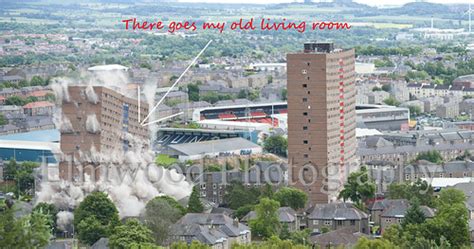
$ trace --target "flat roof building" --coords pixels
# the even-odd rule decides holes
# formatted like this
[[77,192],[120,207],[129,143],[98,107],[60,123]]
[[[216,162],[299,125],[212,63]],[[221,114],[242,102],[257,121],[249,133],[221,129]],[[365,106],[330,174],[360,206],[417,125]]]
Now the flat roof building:
[[[89,154],[89,158],[93,158],[95,153],[112,155],[114,153],[125,153],[130,147],[139,146],[148,147],[150,142],[148,126],[141,126],[139,120],[143,120],[148,113],[148,104],[142,103],[139,112],[137,100],[125,96],[115,91],[105,87],[99,86],[70,86],[68,89],[69,101],[64,101],[62,105],[63,120],[60,128],[61,136],[61,150],[68,159],[60,163],[60,177],[63,179],[71,179],[79,177],[79,172],[75,167],[72,171],[70,160],[74,165],[87,163],[95,166],[96,162],[83,162]],[[97,180],[101,172],[85,172],[91,175],[95,175]]]
[[335,49],[333,43],[305,43],[304,52],[287,55],[288,112],[288,157],[291,177],[290,184],[308,193],[309,199],[313,204],[320,203],[327,203],[336,199],[352,167],[356,167],[356,138],[355,134],[356,122],[355,100],[356,96],[355,81],[355,54],[354,49]]

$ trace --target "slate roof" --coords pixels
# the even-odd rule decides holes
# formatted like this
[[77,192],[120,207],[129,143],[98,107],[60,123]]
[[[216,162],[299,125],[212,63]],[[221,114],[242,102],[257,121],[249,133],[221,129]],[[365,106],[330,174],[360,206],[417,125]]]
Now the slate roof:
[[368,214],[365,213],[356,208],[353,204],[349,203],[330,203],[328,204],[321,204],[314,206],[311,212],[308,216],[308,219],[329,220],[339,219],[356,220],[368,219]]
[[225,214],[205,213],[189,213],[184,216],[175,224],[171,227],[171,234],[175,236],[185,236],[189,239],[188,243],[195,239],[207,244],[212,245],[227,240],[228,237],[237,237],[242,234],[246,234],[250,232],[250,230],[247,226],[235,221]]
[[[383,200],[378,200],[369,205],[368,209],[371,210],[379,210],[379,211],[383,210],[381,217],[388,217],[403,218],[408,210],[410,205],[408,200],[404,199],[385,199]],[[420,206],[420,208],[427,218],[432,218],[435,214],[434,210],[426,206]]]
[[[295,222],[297,218],[297,214],[295,210],[294,210],[290,207],[280,207],[277,212],[278,212],[279,220],[282,223],[291,223]],[[251,211],[240,220],[247,222],[248,222],[251,220],[256,218],[256,213],[255,211]]]
[[368,235],[361,233],[353,233],[350,229],[344,228],[346,229],[341,229],[327,232],[322,234],[314,235],[309,238],[310,242],[315,245],[319,245],[325,247],[328,245],[335,248],[339,246],[348,246],[355,245],[360,238]]

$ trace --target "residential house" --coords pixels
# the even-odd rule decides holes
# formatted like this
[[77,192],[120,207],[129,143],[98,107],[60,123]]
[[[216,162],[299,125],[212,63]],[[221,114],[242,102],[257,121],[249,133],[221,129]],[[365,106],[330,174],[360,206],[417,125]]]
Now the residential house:
[[[372,223],[373,221],[377,226],[379,224],[382,234],[385,229],[394,224],[400,224],[403,222],[405,215],[408,210],[410,206],[409,201],[405,199],[385,199],[383,200],[377,200],[371,203],[368,208],[370,215]],[[426,206],[420,206],[420,207],[426,218],[433,218],[435,214],[434,210]]]
[[436,110],[436,116],[443,118],[454,118],[459,115],[459,103],[453,102],[447,102],[442,105],[438,106],[438,107]]
[[309,240],[313,247],[320,248],[351,248],[357,244],[358,240],[362,237],[367,237],[367,235],[359,232],[355,232],[351,229],[346,228],[342,229],[326,232],[328,233],[321,233],[310,236]]
[[388,92],[382,91],[372,91],[367,94],[368,98],[368,104],[383,104],[385,99],[389,98],[390,94]]
[[369,215],[358,209],[351,203],[330,203],[328,204],[322,204],[316,205],[306,210],[307,216],[307,227],[313,232],[322,232],[325,228],[332,231],[344,228],[351,228],[354,232],[369,233]]
[[434,97],[430,97],[421,99],[421,100],[424,104],[424,112],[427,113],[431,113],[436,111],[437,107],[444,104],[444,100],[441,97],[437,96],[432,96]]
[[200,213],[189,213],[185,215],[172,226],[170,230],[172,242],[179,241],[183,241],[189,244],[194,240],[201,242],[210,246],[214,249],[229,249],[233,243],[246,244],[251,243],[251,232],[248,227],[224,214]]
[[23,106],[24,113],[29,116],[49,115],[51,115],[53,111],[54,104],[50,102],[46,101],[39,101],[37,102],[31,102]]
[[[299,230],[300,226],[298,217],[296,211],[290,207],[281,207],[277,210],[279,222],[282,226],[286,226],[290,232],[296,231]],[[256,213],[255,211],[251,211],[240,220],[246,224],[250,223],[249,222],[249,221],[256,218]]]
[[399,82],[392,82],[391,84],[390,95],[396,99],[402,102],[408,101],[409,99],[409,91],[406,82],[402,81],[397,81]]

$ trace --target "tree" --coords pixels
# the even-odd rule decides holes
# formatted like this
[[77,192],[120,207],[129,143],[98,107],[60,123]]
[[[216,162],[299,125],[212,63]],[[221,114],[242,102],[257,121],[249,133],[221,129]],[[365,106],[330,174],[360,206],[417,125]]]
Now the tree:
[[400,102],[395,98],[391,96],[390,97],[384,100],[383,102],[387,105],[395,106],[399,106],[400,104]]
[[[95,216],[91,216],[83,219],[79,222],[77,226],[75,225],[79,240],[83,243],[90,245],[94,244],[98,240],[103,237],[108,237],[110,233],[109,226],[102,225],[100,221]],[[76,223],[76,218],[73,222]]]
[[425,160],[429,161],[433,163],[439,164],[443,162],[443,158],[439,151],[433,150],[432,151],[422,152],[418,154],[415,160],[417,161],[420,160]]
[[444,236],[449,244],[454,248],[468,247],[470,244],[470,237],[468,219],[469,221],[468,211],[464,203],[456,203],[450,205],[446,204],[441,206],[437,212],[435,217],[426,221],[426,228],[423,230],[426,238],[435,241],[437,244],[441,244],[441,238]]
[[240,207],[236,210],[234,214],[236,218],[241,219],[250,212],[254,209],[254,205],[249,205],[251,204]]
[[398,247],[389,241],[384,239],[378,239],[370,240],[366,237],[361,237],[358,241],[356,245],[355,244],[354,249],[394,249],[398,248]]
[[256,218],[249,221],[249,223],[252,233],[256,236],[263,238],[269,238],[274,235],[278,235],[280,228],[280,224],[277,212],[280,206],[277,201],[266,198],[261,198],[259,204],[255,206]]
[[448,189],[443,189],[440,193],[438,199],[435,201],[436,205],[439,209],[443,208],[443,206],[448,205],[458,204],[462,204],[465,202],[466,198],[465,194],[461,191],[457,189],[451,188],[446,188]]
[[43,202],[39,203],[34,207],[33,212],[38,212],[44,214],[48,219],[48,225],[50,228],[53,234],[55,233],[57,227],[56,226],[56,220],[57,222],[56,216],[58,212],[58,210],[55,205],[48,203]]
[[47,216],[38,212],[33,212],[28,215],[18,219],[15,219],[14,214],[14,210],[11,208],[7,208],[0,212],[0,248],[10,248],[17,249],[26,248],[43,248],[48,244],[51,236],[50,229],[48,225]]
[[283,187],[274,194],[274,199],[280,203],[280,206],[286,207],[290,207],[296,210],[300,209],[305,207],[308,197],[306,193],[298,189],[289,187]]
[[5,102],[5,105],[9,105],[22,106],[26,104],[26,100],[18,96],[14,95],[9,97],[8,97]]
[[258,188],[252,187],[248,188],[243,185],[240,181],[232,181],[224,197],[224,199],[228,206],[232,209],[237,210],[242,207],[249,205],[256,205],[261,194]]
[[339,197],[344,199],[344,201],[349,200],[349,199],[355,203],[360,207],[362,203],[366,201],[370,198],[373,198],[375,194],[376,186],[373,180],[369,178],[369,173],[366,166],[362,166],[360,171],[354,172],[350,174],[347,181],[344,185],[344,189],[340,192]]
[[312,248],[304,245],[296,244],[293,241],[289,240],[283,240],[277,237],[277,236],[273,236],[266,240],[267,241],[253,243],[251,244],[234,244],[231,249],[285,249],[289,248],[294,249],[307,249]]
[[30,81],[30,85],[33,86],[43,86],[47,85],[45,80],[42,77],[38,76],[33,76],[31,80]]
[[281,91],[281,99],[284,101],[288,100],[287,99],[287,88],[283,88]]
[[425,181],[418,179],[416,182],[412,183],[411,182],[395,183],[390,184],[388,188],[388,199],[405,199],[410,200],[414,198],[418,200],[420,205],[425,205],[433,207],[433,188]]
[[143,225],[136,219],[128,219],[124,225],[116,226],[112,234],[109,239],[109,244],[110,248],[124,249],[131,248],[131,245],[135,245],[140,248],[143,243],[144,246],[149,245],[153,242],[152,231]]
[[173,243],[170,247],[170,249],[210,249],[211,247],[198,241],[197,240],[193,240],[189,245],[184,242],[177,242]]
[[199,101],[199,82],[195,84],[188,84],[187,87],[188,93],[188,97],[190,101]]
[[8,121],[3,114],[0,114],[0,126],[3,125],[4,125],[8,124]]
[[408,224],[421,224],[425,222],[426,218],[423,212],[420,207],[419,202],[419,201],[415,199],[411,201],[411,204],[405,215],[404,219],[401,225],[404,229]]
[[386,84],[382,86],[381,90],[385,91],[386,92],[390,92],[391,90],[391,85],[390,84]]
[[280,135],[274,135],[267,138],[264,143],[264,149],[269,152],[272,153],[282,156],[286,156],[287,146],[287,139]]
[[197,186],[194,186],[189,200],[188,207],[187,211],[190,213],[201,213],[204,211],[204,207],[200,199],[200,194],[199,190]]
[[185,214],[186,210],[175,200],[171,197],[167,196],[159,196],[161,197],[156,197],[148,202],[145,207],[143,218],[147,227],[152,231],[154,239],[157,244],[163,244],[169,237],[169,227],[175,223]]
[[416,116],[420,115],[421,113],[421,108],[418,106],[411,105],[409,106],[408,107],[411,115]]
[[79,239],[89,245],[91,245],[102,237],[107,237],[114,227],[119,224],[118,210],[114,204],[104,192],[95,191],[88,195],[79,205],[74,212],[74,225],[77,229],[79,235]]

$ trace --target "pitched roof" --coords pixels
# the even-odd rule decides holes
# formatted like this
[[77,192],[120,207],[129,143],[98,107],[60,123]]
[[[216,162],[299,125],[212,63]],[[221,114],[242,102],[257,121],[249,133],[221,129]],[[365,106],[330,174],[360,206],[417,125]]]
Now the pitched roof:
[[360,237],[368,236],[362,233],[354,233],[351,229],[345,228],[344,229],[340,229],[321,234],[311,236],[309,240],[313,244],[318,245],[322,247],[326,247],[326,245],[337,247],[341,245],[347,246],[356,244]]
[[353,204],[349,203],[331,203],[327,204],[321,204],[314,206],[312,212],[308,215],[308,219],[331,220],[345,219],[352,220],[359,220],[368,218],[368,214],[365,213],[356,208]]
[[50,102],[46,101],[39,101],[35,102],[31,102],[23,106],[23,108],[32,109],[30,108],[34,108],[51,107],[55,105]]
[[[296,221],[297,217],[296,211],[290,207],[280,207],[277,211],[278,213],[279,221],[283,223],[291,223]],[[256,218],[256,213],[255,211],[251,211],[240,220],[247,222],[248,222],[251,220]]]

